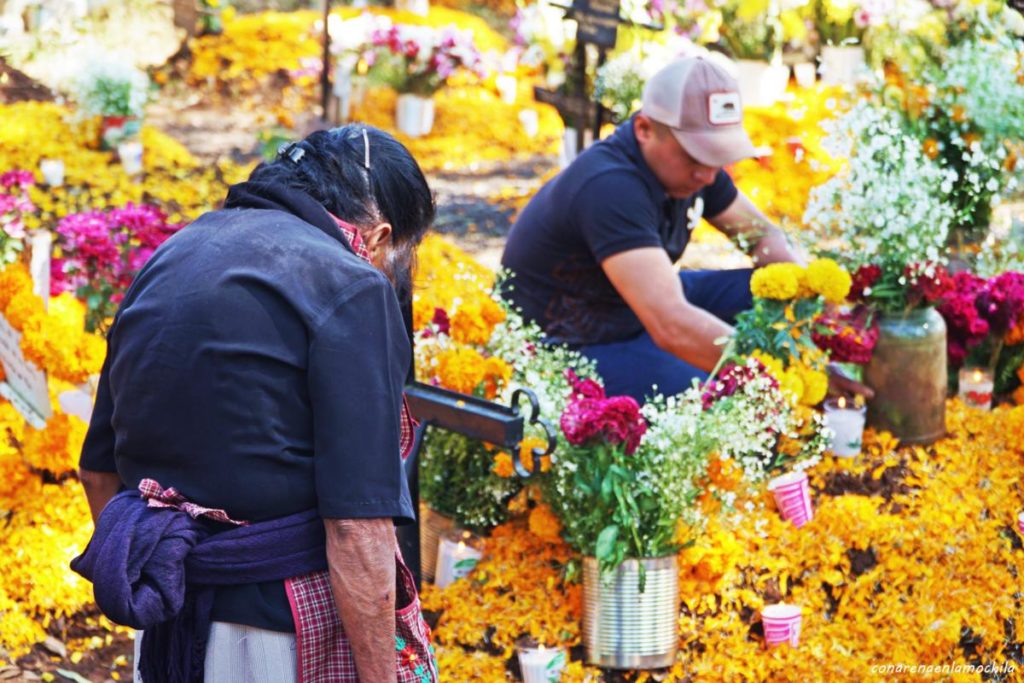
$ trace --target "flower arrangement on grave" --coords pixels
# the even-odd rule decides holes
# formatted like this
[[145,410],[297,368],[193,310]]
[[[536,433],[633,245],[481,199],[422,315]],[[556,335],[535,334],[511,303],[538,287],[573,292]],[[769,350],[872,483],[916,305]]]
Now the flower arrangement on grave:
[[111,149],[121,142],[138,136],[141,126],[140,122],[150,95],[150,81],[145,73],[124,60],[110,55],[103,55],[88,64],[71,83],[71,92],[83,117],[101,117],[100,144],[102,149]]
[[428,97],[447,84],[450,78],[460,71],[468,72],[482,79],[487,75],[482,56],[475,44],[472,33],[450,26],[442,28],[398,23],[393,23],[388,17],[377,17],[377,25],[371,32],[367,48],[363,53],[363,58],[369,66],[369,76],[374,80],[390,86],[400,93]]
[[895,72],[881,92],[883,101],[900,112],[906,129],[918,140],[925,155],[941,167],[954,173],[956,180],[946,197],[953,208],[951,243],[956,244],[979,242],[987,236],[994,202],[1019,187],[1022,166],[1017,162],[1024,148],[1024,80],[1021,74],[1024,57],[1016,38],[1005,26],[1004,18],[1016,11],[1008,8],[993,18],[982,10],[972,23],[973,31],[947,46],[934,46],[935,53],[913,81]]
[[168,222],[166,215],[155,206],[128,203],[125,207],[99,211],[91,211],[68,215],[59,222],[55,230],[58,255],[51,262],[51,291],[54,295],[70,291],[87,305],[86,328],[91,331],[103,329],[116,311],[135,276],[158,246],[184,225]]
[[808,9],[820,46],[860,44],[863,40],[865,32],[869,27],[881,25],[886,19],[886,13],[892,10],[892,4],[884,1],[872,0],[811,0]]
[[[562,347],[540,344],[541,330],[534,324],[529,324],[503,303],[488,279],[477,279],[465,272],[453,285],[458,297],[430,291],[431,285],[420,296],[443,304],[447,298],[448,309],[436,306],[433,317],[416,332],[417,377],[422,381],[454,391],[508,404],[516,387],[527,387],[536,394],[542,417],[551,421],[560,413],[565,401],[561,388],[561,376],[567,367],[575,367],[589,377],[594,370],[576,354]],[[455,433],[431,429],[424,440],[421,491],[424,501],[440,514],[453,517],[460,526],[484,532],[508,518],[510,501],[524,487],[514,468],[512,454],[501,448]],[[530,432],[519,446],[519,460],[528,471],[541,475],[549,469],[552,461],[547,456],[534,463],[533,449],[546,450],[547,442],[539,432]]]
[[816,405],[824,399],[828,386],[826,367],[829,357],[814,341],[814,334],[827,305],[834,307],[845,301],[851,286],[851,276],[832,259],[817,259],[805,267],[790,263],[771,264],[755,271],[751,280],[751,288],[754,299],[754,307],[737,315],[734,335],[726,352],[726,357],[754,356],[768,367],[779,380],[783,391],[790,395],[794,402],[806,406]]
[[948,330],[948,356],[951,382],[959,368],[965,366],[990,368],[993,372],[996,394],[1008,394],[1021,386],[1020,370],[1024,365],[1024,272],[1005,272],[988,279],[963,270],[953,276],[949,287],[937,309],[944,319]]
[[956,173],[930,160],[916,140],[904,131],[897,113],[865,100],[837,119],[822,124],[831,132],[825,143],[833,156],[848,158],[847,164],[835,176],[812,190],[804,219],[816,238],[836,247],[820,249],[850,271],[853,279],[850,297],[853,302],[867,304],[879,312],[896,313],[935,305],[944,291],[946,242],[954,212],[947,199],[956,181]]
[[29,190],[36,183],[33,174],[26,171],[15,170],[3,173],[0,177],[0,264],[12,263],[23,250],[26,234],[25,215],[33,212],[36,208],[29,196]]

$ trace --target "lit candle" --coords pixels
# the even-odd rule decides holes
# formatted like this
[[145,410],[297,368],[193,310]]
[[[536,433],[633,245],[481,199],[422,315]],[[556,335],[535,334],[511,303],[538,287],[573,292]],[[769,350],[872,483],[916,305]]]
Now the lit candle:
[[560,680],[562,671],[566,663],[566,654],[562,648],[545,648],[542,644],[536,647],[520,646],[518,650],[518,656],[523,683],[556,683]]
[[845,398],[841,397],[836,401],[825,401],[825,424],[833,432],[830,449],[835,455],[841,457],[853,457],[859,454],[861,450],[865,420],[865,407],[861,405],[848,405]]
[[143,147],[141,143],[137,141],[128,141],[120,143],[117,147],[118,155],[125,173],[131,176],[141,173],[143,169]]
[[981,368],[970,368],[964,367],[959,372],[959,398],[969,407],[987,410],[991,408],[994,383],[993,374],[988,370]]
[[53,188],[61,187],[64,182],[65,169],[63,160],[59,159],[40,159],[40,170],[47,185]]
[[481,540],[469,532],[465,531],[451,531],[442,535],[439,545],[435,575],[435,584],[440,588],[444,588],[456,580],[462,578],[470,573],[482,557]]
[[501,74],[496,77],[496,86],[501,98],[506,104],[513,105],[517,98],[517,80],[515,76],[508,74]]

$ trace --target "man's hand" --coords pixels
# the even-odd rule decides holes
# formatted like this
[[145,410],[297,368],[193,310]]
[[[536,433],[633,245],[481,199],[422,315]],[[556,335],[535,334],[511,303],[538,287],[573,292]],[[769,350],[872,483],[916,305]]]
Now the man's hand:
[[862,396],[865,399],[870,399],[874,397],[874,391],[869,387],[848,376],[835,363],[830,363],[827,368],[829,380],[829,395],[836,396],[842,396],[849,399],[856,395]]
[[605,259],[601,265],[609,280],[636,315],[657,346],[702,370],[709,371],[715,368],[723,349],[714,342],[731,334],[734,329],[710,313],[693,305],[686,300],[678,274],[672,265],[666,252],[661,247],[645,247],[621,252]]
[[789,262],[805,265],[803,256],[790,243],[782,229],[774,225],[753,203],[746,195],[740,192],[731,205],[719,214],[708,218],[709,222],[740,245],[744,247],[753,260],[755,267],[761,267],[772,263]]
[[121,486],[120,476],[115,472],[103,472],[81,469],[78,474],[86,495],[92,519],[95,525],[102,510],[112,497],[117,494]]
[[396,561],[396,540],[392,519],[325,519],[327,554],[332,592],[344,630],[350,641],[360,681],[387,683],[397,682],[395,639]]

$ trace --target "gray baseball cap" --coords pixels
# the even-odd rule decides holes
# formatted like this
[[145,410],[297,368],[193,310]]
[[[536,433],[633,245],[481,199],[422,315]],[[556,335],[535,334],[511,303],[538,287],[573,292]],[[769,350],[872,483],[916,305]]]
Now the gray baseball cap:
[[674,61],[660,70],[646,82],[642,96],[642,113],[654,120],[667,125],[684,149],[695,159],[706,166],[721,167],[758,154],[743,126],[742,104],[738,84],[721,66],[701,57],[694,57]]

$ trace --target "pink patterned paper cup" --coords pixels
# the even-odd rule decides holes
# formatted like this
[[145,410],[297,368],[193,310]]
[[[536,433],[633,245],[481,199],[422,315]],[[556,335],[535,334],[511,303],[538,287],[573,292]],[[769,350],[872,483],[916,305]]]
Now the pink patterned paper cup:
[[761,611],[762,622],[766,642],[769,647],[776,647],[787,643],[793,647],[798,647],[802,620],[802,607],[780,603],[767,606]]
[[784,474],[774,479],[768,484],[768,490],[772,491],[777,506],[784,519],[791,521],[798,529],[813,518],[813,508],[810,496],[808,481],[806,473],[801,471]]
[[1018,515],[1017,522],[1018,530],[1021,535],[1024,536],[1024,512],[1020,512]]

